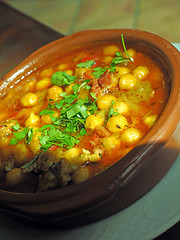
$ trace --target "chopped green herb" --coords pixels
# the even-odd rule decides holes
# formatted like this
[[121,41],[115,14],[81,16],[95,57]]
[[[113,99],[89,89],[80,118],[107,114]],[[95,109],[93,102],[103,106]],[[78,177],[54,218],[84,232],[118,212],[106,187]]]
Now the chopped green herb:
[[78,64],[77,65],[78,68],[90,68],[95,62],[95,60],[89,60],[85,62],[82,62]]
[[91,89],[91,86],[87,85],[86,86],[85,84],[84,89],[89,90]]
[[11,139],[9,144],[12,145],[16,145],[19,141],[17,138],[13,138]]
[[96,100],[97,99],[95,93],[91,92],[90,93],[91,97],[95,99]]
[[115,115],[119,115],[119,113],[115,112],[112,106],[112,105],[116,102],[112,101],[110,107],[107,117],[105,121],[105,124],[109,119],[110,118]]
[[16,138],[20,141],[21,140],[25,138],[28,131],[28,127],[27,127],[23,129],[23,131],[18,132],[14,132],[13,134],[15,137]]
[[113,67],[118,64],[124,63],[128,63],[127,62],[132,60],[123,57],[121,53],[122,52],[116,52],[115,56],[116,54],[116,57],[114,57],[110,65],[112,67]]
[[53,85],[62,86],[67,86],[74,82],[76,79],[76,77],[68,74],[64,71],[65,72],[61,71],[57,71],[59,72],[56,72],[52,75],[51,80],[51,81]]
[[78,93],[79,89],[80,91],[81,86],[82,85],[76,84],[72,87],[74,93]]
[[33,133],[33,128],[29,128],[26,135],[26,140],[25,140],[27,144],[31,144],[30,143],[32,139]]
[[49,99],[49,103],[47,109],[52,109],[56,106],[54,106],[55,102],[53,99]]
[[95,78],[100,78],[100,77],[108,68],[97,67],[92,70],[94,70],[92,74],[93,74]]
[[40,139],[41,149],[45,151],[47,151],[52,145],[56,145],[62,147],[72,147],[76,144],[79,143],[79,140],[68,134],[64,133],[58,129],[58,127],[51,124],[50,126],[49,124],[49,128],[44,130],[39,138]]
[[19,123],[16,123],[13,127],[12,125],[12,129],[16,131],[17,131],[21,128],[20,127]]
[[39,116],[46,115],[48,115],[53,116],[55,112],[53,110],[46,109],[42,110],[39,114]]
[[79,133],[80,136],[82,136],[86,134],[86,132],[85,128],[82,128]]
[[82,84],[76,84],[71,88],[73,88],[73,92],[76,93],[78,93],[82,87],[83,87],[88,90],[91,89],[91,86],[87,85],[90,81],[90,79],[85,79],[87,80],[84,80]]
[[9,144],[12,145],[18,144],[17,143],[25,138],[28,131],[28,127],[27,127],[22,130],[24,131],[14,132],[13,134],[15,138],[12,138]]

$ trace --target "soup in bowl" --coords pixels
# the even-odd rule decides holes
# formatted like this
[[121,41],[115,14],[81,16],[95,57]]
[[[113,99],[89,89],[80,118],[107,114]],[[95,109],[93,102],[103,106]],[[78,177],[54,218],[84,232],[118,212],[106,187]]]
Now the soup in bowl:
[[[91,208],[95,205],[108,200],[123,186],[136,176],[166,142],[175,129],[179,120],[179,115],[177,111],[179,104],[179,88],[177,76],[179,76],[179,53],[171,44],[155,35],[141,31],[140,30],[110,30],[86,31],[74,34],[51,43],[37,51],[3,78],[1,86],[0,114],[1,184],[1,196],[3,204],[13,205],[12,198],[18,203],[17,211],[30,211],[34,214],[47,215],[58,214],[60,218],[78,211]],[[47,204],[54,208],[46,208]]]

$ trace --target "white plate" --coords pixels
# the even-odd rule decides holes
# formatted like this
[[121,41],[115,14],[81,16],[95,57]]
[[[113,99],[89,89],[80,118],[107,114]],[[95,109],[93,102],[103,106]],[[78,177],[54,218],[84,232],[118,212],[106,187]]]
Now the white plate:
[[[180,192],[179,188],[180,178],[180,154],[171,168],[161,181],[150,191],[129,207],[112,216],[98,222],[69,230],[58,230],[38,229],[27,226],[8,218],[5,214],[0,213],[0,240],[6,240],[10,239],[17,240],[25,239],[28,240],[77,240],[143,240],[150,240],[160,235],[180,220]],[[178,142],[180,138],[180,126],[176,131],[174,135],[177,139]],[[180,44],[174,44],[175,45],[180,51]]]

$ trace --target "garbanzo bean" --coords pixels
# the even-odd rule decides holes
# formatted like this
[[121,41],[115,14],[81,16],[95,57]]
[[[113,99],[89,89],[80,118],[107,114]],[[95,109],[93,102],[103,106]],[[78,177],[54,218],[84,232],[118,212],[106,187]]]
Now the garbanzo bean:
[[44,69],[40,72],[40,76],[41,78],[50,77],[51,76],[53,72],[51,68],[46,68],[48,69]]
[[101,139],[102,143],[106,150],[109,150],[115,148],[119,148],[121,144],[121,142],[119,134],[117,135],[118,134],[113,134],[109,137],[103,138]]
[[58,66],[58,70],[61,71],[62,71],[68,68],[68,64],[61,64],[59,65]]
[[40,122],[40,117],[37,115],[36,115],[32,112],[28,118],[25,122],[25,126],[27,127],[32,126],[38,126]]
[[73,75],[74,72],[71,70],[69,69],[65,71],[68,75]]
[[141,80],[146,78],[147,77],[149,73],[149,69],[145,66],[140,66],[136,67],[133,71],[133,74],[139,79]]
[[41,133],[39,132],[35,132],[32,137],[32,139],[29,145],[30,150],[34,153],[32,154],[37,154],[40,150],[41,146],[39,138],[41,135]]
[[129,144],[129,145],[137,143],[141,138],[142,136],[141,131],[135,128],[129,128],[125,130],[124,131],[121,136],[122,143],[123,142]]
[[68,150],[63,153],[63,157],[68,160],[72,160],[70,159],[74,158],[78,157],[81,153],[82,152],[81,148],[75,147],[72,148]]
[[98,154],[97,154],[93,153],[95,154],[90,154],[89,157],[89,161],[92,162],[97,162],[101,160],[101,156]]
[[120,77],[119,84],[120,89],[126,90],[130,90],[131,89],[136,85],[137,79],[133,74],[129,73],[125,74]]
[[113,58],[114,57],[109,56],[105,56],[107,57],[104,57],[103,62],[107,64],[111,62],[112,62]]
[[48,89],[47,97],[48,101],[49,99],[53,99],[54,101],[58,101],[62,99],[63,98],[59,95],[63,92],[63,89],[61,87],[57,86],[52,86],[52,87]]
[[102,126],[103,125],[105,120],[105,116],[98,114],[95,114],[88,116],[85,123],[85,127],[88,129],[94,129],[99,126]]
[[76,68],[75,71],[74,77],[75,76],[78,78],[83,78],[84,74],[88,71],[89,71],[89,68]]
[[97,98],[97,105],[99,109],[108,109],[111,105],[113,101],[116,102],[117,100],[117,98],[112,94],[105,94]]
[[73,92],[73,87],[75,84],[76,83],[71,83],[71,84],[65,87],[64,91],[68,94],[72,94]]
[[116,87],[118,84],[118,78],[112,74],[110,76],[111,80],[109,85],[108,88]]
[[104,47],[103,51],[105,55],[109,55],[112,56],[117,52],[119,51],[119,47],[118,47],[114,45],[110,45],[105,47]]
[[38,101],[38,96],[36,94],[29,92],[27,93],[21,97],[20,101],[23,106],[26,107],[31,107],[37,105]]
[[24,88],[25,90],[25,92],[30,92],[34,90],[36,84],[35,80],[32,80],[30,81],[26,84]]
[[127,103],[126,102],[119,101],[115,102],[112,106],[115,113],[116,112],[120,114],[124,114],[124,115],[128,113],[129,111],[129,107]]
[[[45,114],[41,116],[41,120],[43,124],[51,124],[52,122],[50,115]],[[54,117],[58,117],[59,115],[58,111],[57,113],[56,111],[54,114]]]
[[148,116],[144,119],[144,123],[150,128],[153,126],[157,118],[157,116],[155,115],[149,115],[151,116]]
[[36,91],[40,91],[48,88],[52,86],[51,79],[49,78],[45,78],[41,79],[41,80],[37,82],[36,87]]
[[130,69],[126,67],[118,67],[117,65],[115,75],[120,78],[121,75],[126,74],[130,72]]
[[122,132],[122,130],[126,128],[128,124],[126,117],[123,116],[123,115],[119,115],[117,116],[111,117],[108,121],[106,125],[108,130],[112,133],[115,133]]

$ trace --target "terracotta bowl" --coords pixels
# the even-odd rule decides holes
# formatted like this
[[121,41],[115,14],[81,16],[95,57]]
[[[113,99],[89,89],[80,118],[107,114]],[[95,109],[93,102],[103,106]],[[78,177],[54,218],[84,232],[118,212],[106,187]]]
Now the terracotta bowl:
[[167,148],[162,148],[166,143],[177,127],[180,117],[180,54],[176,48],[167,41],[151,33],[137,30],[119,29],[113,30],[103,30],[83,31],[57,40],[41,48],[26,59],[6,75],[2,78],[2,83],[0,87],[0,95],[16,82],[20,80],[39,67],[55,59],[62,54],[69,51],[75,47],[83,46],[90,43],[95,43],[103,41],[116,42],[121,42],[120,37],[123,32],[126,45],[149,54],[160,63],[168,79],[166,84],[169,89],[169,97],[166,105],[157,123],[134,149],[122,159],[101,173],[83,182],[68,187],[63,189],[55,190],[43,193],[14,193],[0,190],[0,209],[24,221],[27,221],[45,226],[69,227],[84,224],[104,218],[128,206],[139,198],[156,184],[161,179],[171,166],[179,153],[179,149]]

